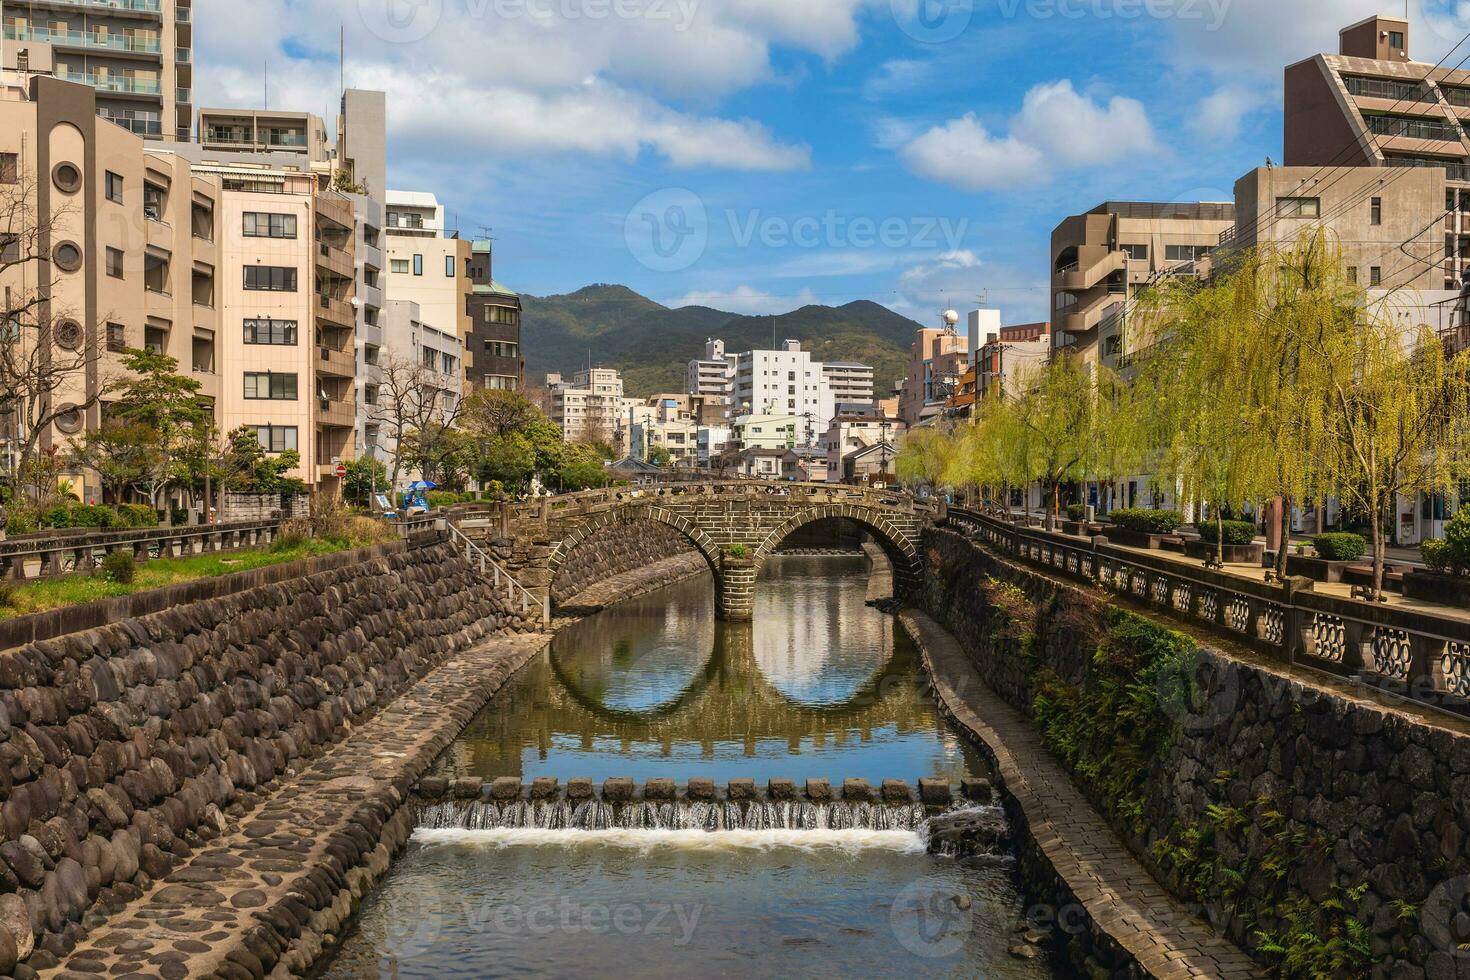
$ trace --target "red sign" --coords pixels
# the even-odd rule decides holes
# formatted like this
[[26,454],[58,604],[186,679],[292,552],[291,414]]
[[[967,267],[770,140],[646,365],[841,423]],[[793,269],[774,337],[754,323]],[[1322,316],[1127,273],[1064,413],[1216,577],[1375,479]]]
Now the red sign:
[[337,477],[344,478],[347,474],[347,468],[345,464],[339,463],[336,467],[335,472]]

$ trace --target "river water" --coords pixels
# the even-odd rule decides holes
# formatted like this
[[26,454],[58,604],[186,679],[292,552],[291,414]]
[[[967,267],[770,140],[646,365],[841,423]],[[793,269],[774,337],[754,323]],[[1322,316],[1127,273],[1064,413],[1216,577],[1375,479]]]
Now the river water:
[[[323,977],[626,977],[700,973],[723,976],[1040,978],[1055,975],[1045,960],[1011,956],[1025,911],[1009,856],[956,859],[930,856],[918,834],[905,830],[494,830],[421,829],[361,910],[339,951],[318,973]],[[753,626],[716,623],[711,581],[690,580],[593,617],[564,632],[479,715],[435,766],[439,775],[607,778],[753,777],[761,787],[772,777],[870,780],[987,776],[983,761],[942,719],[924,688],[917,652],[892,618],[867,607],[867,558],[785,556],[772,559],[758,586]]]

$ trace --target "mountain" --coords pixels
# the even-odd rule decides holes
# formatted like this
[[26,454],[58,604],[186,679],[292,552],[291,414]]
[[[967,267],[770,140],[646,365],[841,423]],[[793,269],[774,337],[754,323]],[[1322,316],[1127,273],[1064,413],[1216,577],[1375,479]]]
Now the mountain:
[[892,384],[906,373],[909,350],[919,324],[875,303],[861,300],[841,307],[809,306],[778,316],[746,316],[698,306],[669,309],[621,285],[598,284],[564,295],[543,297],[523,296],[522,343],[527,361],[527,382],[538,385],[548,371],[570,375],[587,366],[589,354],[594,365],[620,369],[630,397],[684,391],[688,361],[701,357],[708,338],[724,339],[729,352],[770,348],[772,340],[798,339],[819,361],[854,361],[874,366],[877,392],[886,398]]

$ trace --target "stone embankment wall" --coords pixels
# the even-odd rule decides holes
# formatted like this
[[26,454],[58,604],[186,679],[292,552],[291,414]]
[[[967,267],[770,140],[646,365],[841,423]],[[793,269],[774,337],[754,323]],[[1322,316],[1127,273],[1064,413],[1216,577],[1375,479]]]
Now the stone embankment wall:
[[1284,975],[1445,979],[1470,975],[1470,729],[1454,720],[1416,714],[1316,674],[1293,673],[1244,653],[1223,653],[1117,605],[1110,599],[1002,560],[952,530],[927,531],[924,605],[955,635],[993,691],[1034,720],[1048,748],[1154,876],[1264,965]]
[[601,530],[575,549],[558,571],[552,585],[553,603],[558,606],[600,582],[685,554],[698,555],[690,543],[675,529],[665,524],[648,521],[639,521],[609,527]]
[[0,654],[0,973],[50,968],[104,912],[116,911],[227,828],[226,815],[243,815],[271,792],[279,776],[315,755],[404,692],[433,667],[493,633],[534,629],[496,595],[441,537],[432,534],[396,544],[199,582],[107,604],[117,614],[134,602],[140,615],[116,615],[108,625],[37,640]]

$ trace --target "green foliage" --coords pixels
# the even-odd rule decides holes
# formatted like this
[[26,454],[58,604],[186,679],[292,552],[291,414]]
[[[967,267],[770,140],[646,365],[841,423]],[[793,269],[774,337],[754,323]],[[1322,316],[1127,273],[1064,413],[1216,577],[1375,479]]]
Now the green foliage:
[[660,445],[654,445],[649,452],[648,462],[654,466],[663,467],[667,467],[671,465],[673,461],[672,453],[666,446]]
[[1313,539],[1313,547],[1318,557],[1332,561],[1355,561],[1362,558],[1368,552],[1368,544],[1362,536],[1350,533],[1339,532],[1319,535]]
[[126,518],[110,507],[69,503],[47,508],[40,513],[37,522],[40,529],[86,528],[106,529],[131,526]]
[[1110,512],[1109,517],[1114,524],[1125,529],[1140,533],[1165,534],[1174,532],[1184,523],[1181,515],[1173,511],[1146,509],[1120,509]]
[[1422,554],[1431,571],[1441,574],[1464,576],[1470,574],[1470,502],[1464,502],[1446,527],[1444,539],[1427,541],[1422,546]]
[[745,545],[737,543],[730,545],[727,549],[727,553],[732,557],[738,559],[745,559],[748,555],[748,550]]
[[159,516],[157,511],[151,506],[144,504],[121,504],[116,506],[118,526],[137,529],[158,527],[159,522]]
[[480,480],[520,488],[525,486],[537,469],[538,451],[531,437],[521,432],[511,432],[507,434],[492,436],[481,445],[477,468],[477,474]]
[[252,426],[243,426],[229,433],[224,463],[225,483],[228,489],[249,493],[305,493],[305,484],[298,479],[285,477],[286,473],[300,466],[301,460],[298,452],[293,450],[271,455],[262,446],[257,432]]
[[343,487],[345,496],[352,502],[368,507],[373,492],[385,493],[390,490],[387,466],[381,461],[371,457],[359,457],[346,463],[346,474]]
[[[1250,522],[1232,521],[1224,521],[1223,526],[1223,540],[1226,545],[1248,545],[1254,542],[1257,531],[1256,525]],[[1213,545],[1219,541],[1222,526],[1213,521],[1206,521],[1199,524],[1198,530],[1202,541]]]
[[1283,927],[1275,932],[1257,930],[1259,949],[1278,958],[1278,974],[1288,980],[1367,976],[1372,962],[1368,929],[1348,912],[1349,905],[1356,906],[1366,892],[1368,885],[1364,884],[1348,889],[1334,885],[1329,896],[1318,904],[1301,895],[1295,895],[1281,902],[1275,910],[1284,921]]
[[13,507],[7,510],[6,533],[11,536],[33,534],[39,531],[38,516],[34,510],[22,507]]
[[1069,520],[1076,522],[1082,521],[1086,515],[1086,506],[1082,504],[1071,504],[1066,507],[1066,512]]
[[599,447],[582,444],[567,446],[565,455],[558,474],[558,480],[564,490],[568,492],[605,487],[608,482],[605,466],[606,457],[603,450]]
[[475,494],[471,492],[462,493],[450,491],[435,490],[426,492],[425,497],[431,508],[446,508],[455,506],[459,504],[473,502],[475,498]]
[[100,573],[109,580],[116,583],[125,585],[133,583],[137,573],[137,566],[132,554],[122,551],[112,551],[105,556],[100,565]]

